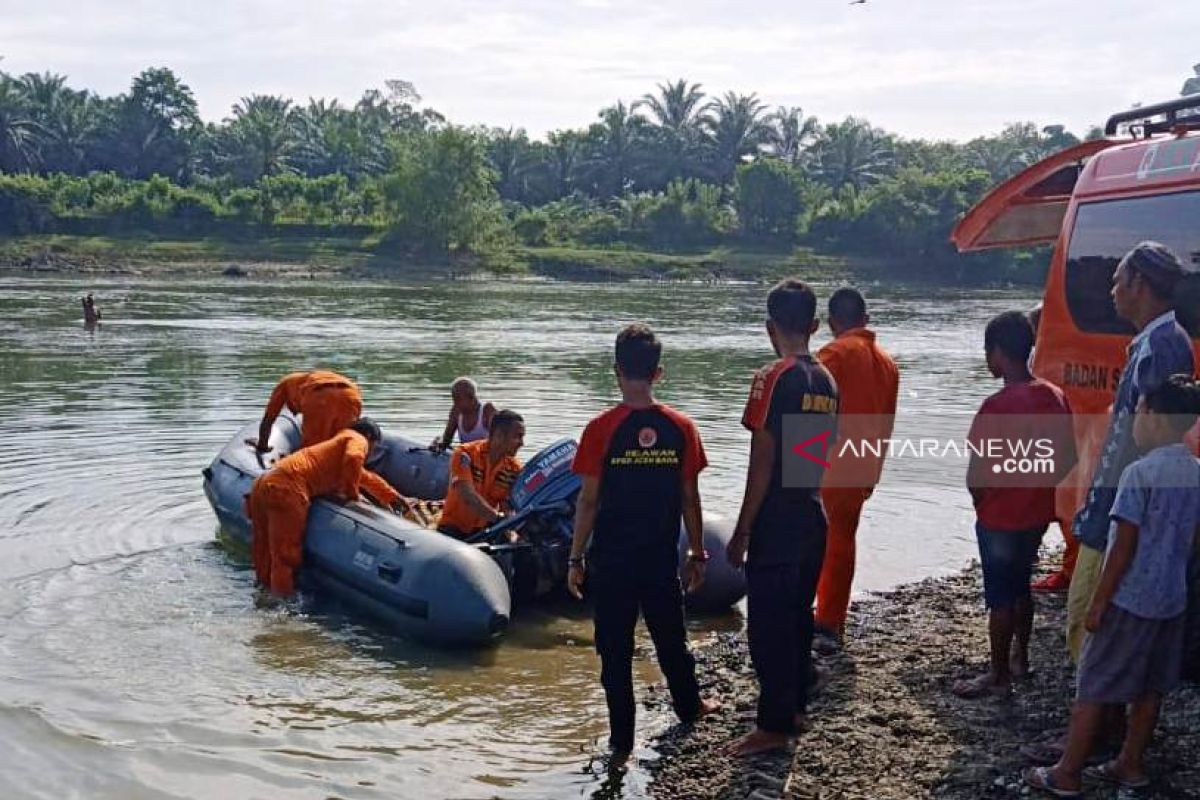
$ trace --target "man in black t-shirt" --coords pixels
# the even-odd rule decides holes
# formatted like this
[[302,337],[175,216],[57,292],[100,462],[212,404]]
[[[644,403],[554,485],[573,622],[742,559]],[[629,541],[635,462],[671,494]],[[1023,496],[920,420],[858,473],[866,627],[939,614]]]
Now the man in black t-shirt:
[[634,630],[640,612],[650,633],[679,718],[687,723],[718,708],[714,701],[701,699],[685,631],[678,559],[678,541],[681,515],[689,535],[688,590],[693,590],[701,584],[707,555],[703,547],[698,475],[707,463],[696,427],[686,415],[654,400],[652,386],[661,375],[661,345],[647,326],[631,324],[617,336],[615,370],[623,402],[594,418],[584,430],[572,469],[583,478],[577,505],[567,587],[581,599],[585,573],[594,602],[596,647],[602,661],[602,680],[609,710],[610,740],[614,762],[622,763],[633,749],[635,714],[632,674]]
[[808,352],[808,340],[817,327],[815,295],[806,284],[792,278],[779,283],[769,294],[767,330],[778,359],[756,372],[742,422],[752,435],[747,485],[738,523],[726,553],[733,566],[746,565],[749,648],[760,686],[755,730],[735,742],[730,750],[741,756],[785,746],[806,712],[813,631],[813,604],[824,556],[826,521],[820,498],[821,479],[836,436],[837,389],[831,374]]

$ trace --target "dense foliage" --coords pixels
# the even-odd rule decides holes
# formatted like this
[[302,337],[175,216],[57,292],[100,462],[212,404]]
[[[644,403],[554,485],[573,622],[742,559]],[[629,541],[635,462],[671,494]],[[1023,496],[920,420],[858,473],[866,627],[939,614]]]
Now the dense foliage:
[[464,129],[420,105],[420,97],[407,82],[391,81],[383,91],[368,91],[353,107],[319,99],[300,105],[286,98],[258,95],[243,98],[220,124],[202,123],[191,89],[168,69],[155,68],[135,77],[128,92],[111,98],[72,88],[57,74],[0,75],[0,233],[69,229],[108,228],[186,233],[235,232],[250,225],[365,226],[380,230],[398,247],[425,254],[496,247],[515,240],[530,245],[611,245],[619,242],[654,248],[682,249],[734,242],[784,248],[799,244],[886,258],[905,268],[954,268],[958,260],[946,240],[953,222],[992,185],[1078,139],[1058,125],[1012,124],[997,135],[960,143],[902,139],[855,117],[824,125],[798,108],[769,109],[757,95],[730,92],[710,99],[698,84],[676,80],[631,103],[616,102],[585,129],[556,131],[537,141],[521,130]]

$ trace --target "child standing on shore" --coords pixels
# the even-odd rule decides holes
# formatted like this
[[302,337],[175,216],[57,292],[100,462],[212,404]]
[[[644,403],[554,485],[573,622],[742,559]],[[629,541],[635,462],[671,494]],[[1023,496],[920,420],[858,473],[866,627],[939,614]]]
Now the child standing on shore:
[[[1026,783],[1060,797],[1080,796],[1083,775],[1131,789],[1147,786],[1142,757],[1154,731],[1163,696],[1180,682],[1184,643],[1184,622],[1187,599],[1187,565],[1200,521],[1200,463],[1182,440],[1200,414],[1200,384],[1187,375],[1179,373],[1145,394],[1137,406],[1132,435],[1144,456],[1127,467],[1121,475],[1110,515],[1112,531],[1099,582],[1087,612],[1085,641],[1078,670],[1077,692],[1063,755],[1055,766],[1029,769],[1024,776]],[[1105,705],[1128,705],[1128,729],[1117,759],[1088,770],[1084,769]]]
[[[1034,617],[1030,582],[1042,536],[1055,517],[1055,488],[1076,462],[1071,411],[1059,388],[1030,374],[1028,359],[1034,343],[1034,330],[1025,313],[1007,312],[992,319],[985,329],[984,342],[987,365],[993,376],[1004,380],[1004,387],[984,401],[967,435],[973,449],[967,479],[977,515],[976,530],[982,568],[985,600],[989,612],[990,670],[975,678],[956,682],[952,691],[960,697],[972,698],[1009,693],[1013,679],[1025,677],[1029,670],[1028,646]],[[1040,455],[1048,459],[1047,469],[1034,469],[1025,474],[1019,472],[1021,460],[1031,462]]]

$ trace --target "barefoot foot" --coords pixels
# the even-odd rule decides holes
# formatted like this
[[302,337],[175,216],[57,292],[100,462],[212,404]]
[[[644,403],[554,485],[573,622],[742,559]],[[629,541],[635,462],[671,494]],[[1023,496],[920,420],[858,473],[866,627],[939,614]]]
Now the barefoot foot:
[[1011,691],[1011,682],[1007,679],[1000,679],[990,672],[968,680],[957,681],[952,687],[952,691],[956,696],[966,699],[976,699],[989,696],[1007,696]]
[[738,757],[744,757],[785,748],[788,744],[788,735],[769,732],[756,729],[731,743],[726,749],[729,754]]

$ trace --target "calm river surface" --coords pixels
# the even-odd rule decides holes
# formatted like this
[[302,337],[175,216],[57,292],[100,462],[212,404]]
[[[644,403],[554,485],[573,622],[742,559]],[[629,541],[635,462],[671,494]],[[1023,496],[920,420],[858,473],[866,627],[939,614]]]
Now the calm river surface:
[[[445,419],[448,382],[461,373],[478,377],[485,397],[521,411],[528,421],[527,456],[562,435],[577,435],[588,418],[614,398],[610,346],[620,324],[647,320],[665,340],[667,373],[660,396],[696,417],[712,463],[701,481],[707,512],[734,515],[740,496],[749,436],[738,425],[751,371],[771,357],[763,328],[763,286],[603,285],[474,282],[411,284],[142,279],[36,279],[0,276],[0,744],[0,798],[491,798],[590,797],[603,782],[588,766],[607,728],[588,620],[545,611],[524,614],[499,648],[476,655],[438,653],[398,640],[330,610],[259,607],[248,565],[217,547],[215,519],[202,493],[200,471],[240,425],[257,418],[277,377],[295,368],[324,365],[358,378],[370,413],[386,427],[431,440]],[[995,312],[1032,306],[1032,292],[952,292],[869,286],[874,326],[902,369],[901,413],[916,420],[931,412],[967,413],[995,388],[982,361],[982,325]],[[865,511],[859,546],[859,591],[958,569],[975,551],[968,499],[962,488],[911,485],[888,474]],[[94,333],[82,329],[79,295],[94,290],[105,321]],[[648,779],[635,766],[617,795],[640,796]],[[734,615],[694,626],[694,637],[742,624]],[[649,738],[669,721],[643,713],[639,731]],[[638,667],[645,681],[657,673],[646,659]]]

